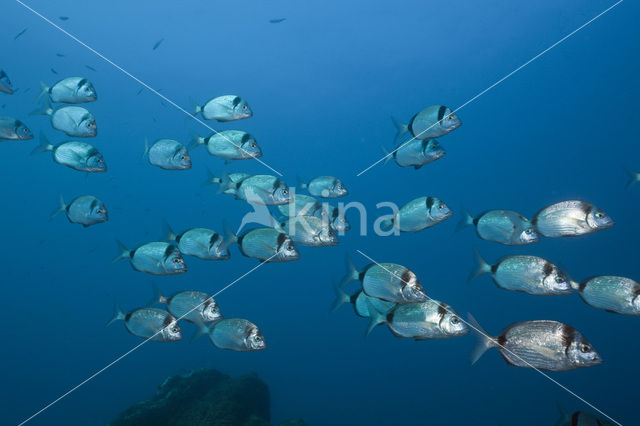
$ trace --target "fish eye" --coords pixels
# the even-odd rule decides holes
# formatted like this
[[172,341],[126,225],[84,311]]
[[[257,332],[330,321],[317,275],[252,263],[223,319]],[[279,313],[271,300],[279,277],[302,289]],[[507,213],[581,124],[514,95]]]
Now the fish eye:
[[248,108],[248,106],[247,105],[243,105],[243,110],[245,110],[245,112]]
[[173,263],[177,264],[181,262],[181,259],[176,257],[176,258],[173,259]]
[[454,324],[458,324],[460,322],[458,318],[454,316],[453,318],[452,316],[451,323]]
[[533,229],[529,228],[525,230],[525,232],[527,235],[531,235],[533,233]]
[[294,251],[295,248],[293,244],[289,244],[287,247],[288,250],[290,251]]
[[597,212],[596,214],[595,212],[595,217],[598,218],[602,218],[604,216],[601,212]]
[[442,210],[443,208],[444,210],[444,205],[443,204],[439,204],[438,207],[438,209]]
[[581,345],[580,343],[580,350],[582,353],[586,353],[590,351],[591,347],[587,344],[582,343]]
[[255,142],[252,142],[251,146],[252,148],[256,148],[257,146]]
[[282,190],[283,194],[288,194],[289,190],[288,192],[288,189],[285,188]]
[[564,283],[566,281],[564,276],[560,275],[558,275],[557,277],[556,275],[555,281],[558,283]]
[[178,334],[176,333],[178,333],[178,328],[174,326],[174,327],[171,328],[171,332],[174,333]]

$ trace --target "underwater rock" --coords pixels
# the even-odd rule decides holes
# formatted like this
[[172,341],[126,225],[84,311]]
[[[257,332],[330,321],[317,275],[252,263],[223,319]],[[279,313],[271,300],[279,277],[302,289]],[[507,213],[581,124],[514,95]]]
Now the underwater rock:
[[268,387],[256,374],[250,374],[236,378],[232,378],[215,370],[197,370],[187,374],[169,377],[159,387],[155,394],[149,399],[131,406],[110,423],[111,426],[191,426],[196,425],[227,426],[269,426],[270,414],[270,397]]

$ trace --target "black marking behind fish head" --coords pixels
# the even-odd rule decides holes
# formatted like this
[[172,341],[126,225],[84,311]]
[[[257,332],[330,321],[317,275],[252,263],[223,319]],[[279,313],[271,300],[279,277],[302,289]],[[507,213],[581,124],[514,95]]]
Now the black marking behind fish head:
[[545,276],[545,277],[550,275],[552,274],[554,269],[554,265],[547,261],[544,264],[543,269],[543,273]]
[[435,202],[435,200],[433,197],[429,196],[427,197],[426,198],[426,205],[427,211],[431,211],[431,209],[433,206]]
[[234,108],[238,106],[241,101],[241,98],[239,96],[235,96],[232,101],[232,104]]
[[572,327],[566,324],[562,324],[561,334],[562,342],[565,349],[565,354],[568,355],[568,352],[575,338],[576,334],[576,330]]
[[443,106],[441,105],[438,110],[437,121],[439,122],[444,118],[446,111],[448,108],[445,106]]

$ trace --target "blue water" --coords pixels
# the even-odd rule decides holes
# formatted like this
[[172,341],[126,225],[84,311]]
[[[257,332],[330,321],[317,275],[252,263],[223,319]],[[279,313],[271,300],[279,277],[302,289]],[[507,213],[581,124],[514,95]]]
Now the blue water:
[[[28,4],[183,107],[227,93],[241,94],[251,105],[255,117],[235,123],[207,123],[218,129],[242,128],[257,137],[267,162],[293,187],[297,176],[338,175],[350,190],[349,200],[367,205],[369,236],[350,231],[336,248],[302,248],[301,260],[285,264],[266,264],[217,297],[225,316],[249,318],[261,328],[270,347],[264,352],[240,353],[215,349],[208,340],[146,344],[34,419],[31,425],[103,425],[128,406],[151,395],[166,376],[208,366],[233,375],[255,371],[270,385],[273,423],[300,416],[313,425],[554,424],[558,402],[568,411],[591,409],[534,371],[507,366],[494,349],[471,367],[472,336],[425,342],[394,338],[383,326],[364,339],[365,322],[345,306],[331,315],[332,283],[343,275],[345,253],[360,267],[369,263],[356,249],[380,261],[403,263],[417,273],[430,296],[447,302],[462,314],[470,311],[491,334],[516,321],[551,318],[579,328],[605,359],[601,366],[549,375],[623,424],[638,424],[635,392],[640,373],[637,360],[639,319],[595,310],[575,295],[547,298],[499,290],[487,276],[467,284],[474,245],[490,261],[515,253],[539,255],[564,266],[576,280],[607,273],[640,279],[637,251],[639,187],[626,192],[624,167],[640,168],[637,125],[640,63],[637,58],[639,5],[628,0],[459,112],[464,126],[440,139],[448,155],[418,171],[380,164],[358,178],[356,174],[382,156],[381,145],[391,148],[394,132],[391,114],[406,120],[428,104],[458,106],[612,4],[608,1],[469,2],[381,1],[158,2],[138,1],[87,2],[31,0]],[[97,119],[99,135],[92,141],[104,155],[110,171],[89,176],[53,163],[50,155],[28,156],[37,142],[1,142],[2,303],[1,424],[17,424],[142,341],[119,324],[106,328],[115,301],[128,310],[148,302],[154,282],[166,293],[188,289],[216,292],[258,264],[233,248],[230,262],[207,262],[187,257],[188,274],[156,278],[110,262],[117,253],[115,236],[131,247],[161,238],[163,217],[178,231],[197,226],[220,229],[223,218],[237,225],[250,206],[202,185],[207,170],[270,173],[255,160],[226,165],[200,148],[192,153],[194,168],[189,171],[165,172],[142,161],[143,140],[167,137],[187,142],[194,131],[206,135],[210,131],[146,90],[137,95],[140,85],[15,2],[5,1],[0,14],[1,66],[21,90],[15,95],[0,94],[0,114],[21,118],[36,134],[42,129],[54,143],[70,139],[50,127],[47,117],[29,117],[42,80],[50,84],[66,76],[84,75],[94,83],[100,100],[86,105]],[[616,220],[614,228],[581,238],[545,240],[528,247],[507,247],[480,240],[472,230],[454,232],[463,205],[473,213],[495,208],[514,209],[529,217],[547,204],[576,197],[596,204]],[[423,195],[438,196],[457,212],[453,218],[429,230],[397,237],[378,237],[371,232],[378,201],[404,203]],[[60,194],[67,200],[86,193],[102,198],[110,212],[110,222],[85,229],[60,217],[48,222]],[[359,222],[356,211],[346,213],[353,226]],[[267,22],[280,16],[288,19],[278,25]]]

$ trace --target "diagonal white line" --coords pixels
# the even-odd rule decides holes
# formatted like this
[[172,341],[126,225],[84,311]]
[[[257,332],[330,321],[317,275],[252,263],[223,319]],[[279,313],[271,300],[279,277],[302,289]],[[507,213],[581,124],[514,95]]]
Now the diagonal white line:
[[20,0],[14,0],[18,3],[60,31],[114,67],[129,77],[185,114],[232,144],[237,148],[241,150],[270,170],[279,176],[283,176],[280,172],[270,166],[258,158],[252,157],[250,153],[204,122],[190,113],[179,105],[156,90],[143,81],[136,77],[114,62],[76,37],[47,18]]
[[[462,318],[458,314],[443,306],[444,309],[449,313],[456,315],[463,323],[472,328],[477,332],[493,342],[502,349],[509,353],[523,362],[549,380],[564,390],[596,411],[610,420],[617,425],[622,426],[622,424],[618,422],[611,417],[577,394],[548,375],[502,345],[496,341],[496,339],[488,335]],[[361,255],[373,263],[382,268],[401,281],[407,284],[410,284],[402,278],[361,251],[359,250],[355,250]],[[429,302],[434,299],[428,298]]]
[[[166,326],[153,335],[135,346],[84,380],[60,396],[26,419],[21,422],[18,426],[22,426],[36,417],[78,389],[101,374],[108,369],[147,343],[159,334],[163,332],[166,328]],[[179,321],[183,319],[192,312],[196,310],[205,303],[229,288],[259,268],[277,255],[277,253],[259,264],[238,278],[236,279],[201,303],[180,317],[175,320]]]
[[[465,102],[452,111],[452,114],[460,110],[486,93],[522,69],[554,48],[605,14],[624,1],[625,0],[620,0],[615,3],[585,23],[571,32],[524,63],[488,87]],[[419,139],[420,136],[442,121],[441,119],[430,126],[426,129],[411,138],[360,172],[356,176],[358,177],[365,173],[372,168],[392,155],[398,150],[402,148],[414,140]]]

